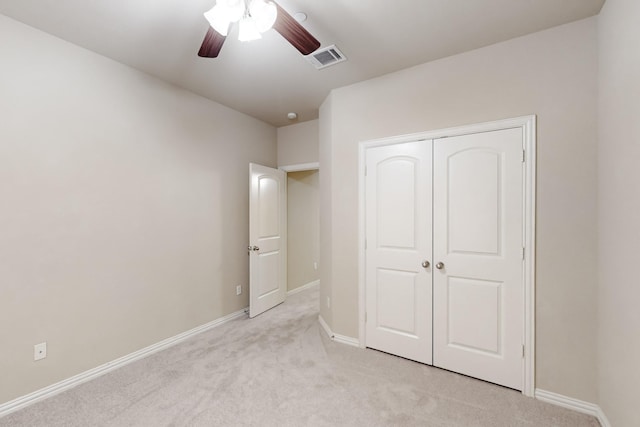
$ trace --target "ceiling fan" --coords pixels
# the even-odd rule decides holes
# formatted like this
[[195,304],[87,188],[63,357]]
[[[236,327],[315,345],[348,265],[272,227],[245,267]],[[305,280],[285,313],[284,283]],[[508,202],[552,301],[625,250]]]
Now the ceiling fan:
[[216,4],[210,11],[206,12],[205,16],[211,25],[198,52],[198,56],[206,58],[216,58],[219,54],[227,36],[230,26],[235,22],[239,22],[240,30],[239,40],[246,41],[260,38],[260,33],[272,28],[282,36],[303,55],[307,55],[320,48],[320,42],[312,35],[294,18],[275,2],[266,0],[217,0]]

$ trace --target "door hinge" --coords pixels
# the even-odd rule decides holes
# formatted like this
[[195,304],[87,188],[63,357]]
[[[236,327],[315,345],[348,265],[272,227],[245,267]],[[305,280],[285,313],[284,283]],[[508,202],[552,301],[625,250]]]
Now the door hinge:
[[526,151],[524,150],[522,150],[522,161],[523,163],[526,162]]
[[525,260],[525,247],[522,247],[522,260]]
[[366,177],[368,172],[367,171],[367,166],[365,166],[364,169],[364,174]]
[[525,347],[526,346],[522,345],[522,358],[525,358]]

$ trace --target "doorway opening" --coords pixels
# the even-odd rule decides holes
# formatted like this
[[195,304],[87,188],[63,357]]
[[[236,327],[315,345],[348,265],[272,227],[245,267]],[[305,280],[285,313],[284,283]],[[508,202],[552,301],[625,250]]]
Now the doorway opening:
[[287,171],[287,245],[288,249],[287,256],[287,294],[292,294],[319,284],[319,168]]

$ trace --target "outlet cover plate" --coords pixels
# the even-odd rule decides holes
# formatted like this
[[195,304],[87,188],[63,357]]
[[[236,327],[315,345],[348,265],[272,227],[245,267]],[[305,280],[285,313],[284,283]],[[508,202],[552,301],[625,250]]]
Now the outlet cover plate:
[[34,345],[34,361],[37,361],[43,359],[47,357],[47,344],[48,343],[44,342],[39,344]]

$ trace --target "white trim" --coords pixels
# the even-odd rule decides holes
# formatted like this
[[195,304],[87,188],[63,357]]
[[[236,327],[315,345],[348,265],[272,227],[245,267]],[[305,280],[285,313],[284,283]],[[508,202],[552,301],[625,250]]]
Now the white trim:
[[240,310],[159,342],[104,364],[38,390],[0,405],[0,418],[35,403],[55,395],[96,378],[114,370],[168,348],[196,335],[226,323],[237,318],[245,316],[248,308],[245,308]]
[[338,334],[335,334],[324,320],[320,314],[318,320],[322,328],[329,338],[334,341],[339,343],[356,347],[361,347],[360,342],[357,338],[350,337]]
[[366,226],[365,205],[366,201],[365,192],[366,149],[373,146],[374,142],[360,142],[359,147],[358,187],[359,200],[358,215],[358,249],[359,253],[358,262],[358,300],[359,308],[358,312],[359,328],[359,341],[362,348],[366,348],[366,295],[365,291],[366,285],[366,269],[365,256]]
[[523,124],[523,148],[525,152],[524,177],[524,228],[523,244],[525,248],[524,279],[524,326],[523,337],[524,351],[523,394],[530,397],[534,397],[535,387],[535,283],[536,225],[536,160],[536,146],[537,136],[536,132],[537,120],[536,115],[531,115]]
[[599,422],[602,427],[611,427],[611,425],[599,405],[598,405],[544,390],[536,389],[535,392],[535,398],[541,401],[595,417]]
[[523,128],[532,122],[535,126],[536,115],[530,115],[513,118],[498,120],[490,122],[478,123],[449,128],[415,133],[369,140],[360,142],[360,146],[366,148],[385,146],[420,140],[436,139],[491,131],[514,128]]
[[306,284],[288,291],[287,292],[287,296],[289,296],[306,290],[314,287],[318,286],[320,282],[319,280],[315,280]]
[[333,340],[339,343],[356,347],[360,348],[360,341],[356,338],[354,338],[342,335],[336,334],[334,332],[334,336]]
[[597,412],[595,416],[602,427],[611,427],[611,425],[606,415],[602,409],[599,405],[595,405],[597,406]]
[[319,162],[314,162],[312,163],[298,164],[281,166],[277,169],[279,169],[286,172],[293,172],[313,170],[319,170],[320,167]]
[[334,335],[330,328],[323,318],[322,315],[318,315],[318,320],[322,328],[329,338],[333,340],[334,336]]
[[374,147],[385,146],[420,140],[426,140],[513,128],[523,128],[523,148],[525,152],[524,189],[524,227],[523,244],[525,248],[524,289],[524,320],[523,343],[525,347],[523,366],[523,395],[534,397],[535,385],[535,234],[536,184],[536,115],[519,117],[456,127],[359,142],[358,184],[359,190],[359,235],[358,239],[359,251],[358,267],[359,271],[358,285],[359,315],[359,339],[361,347],[366,347],[365,311],[366,307],[365,292],[365,253],[364,244],[366,235],[365,230],[365,182],[364,177],[366,161],[366,149]]

